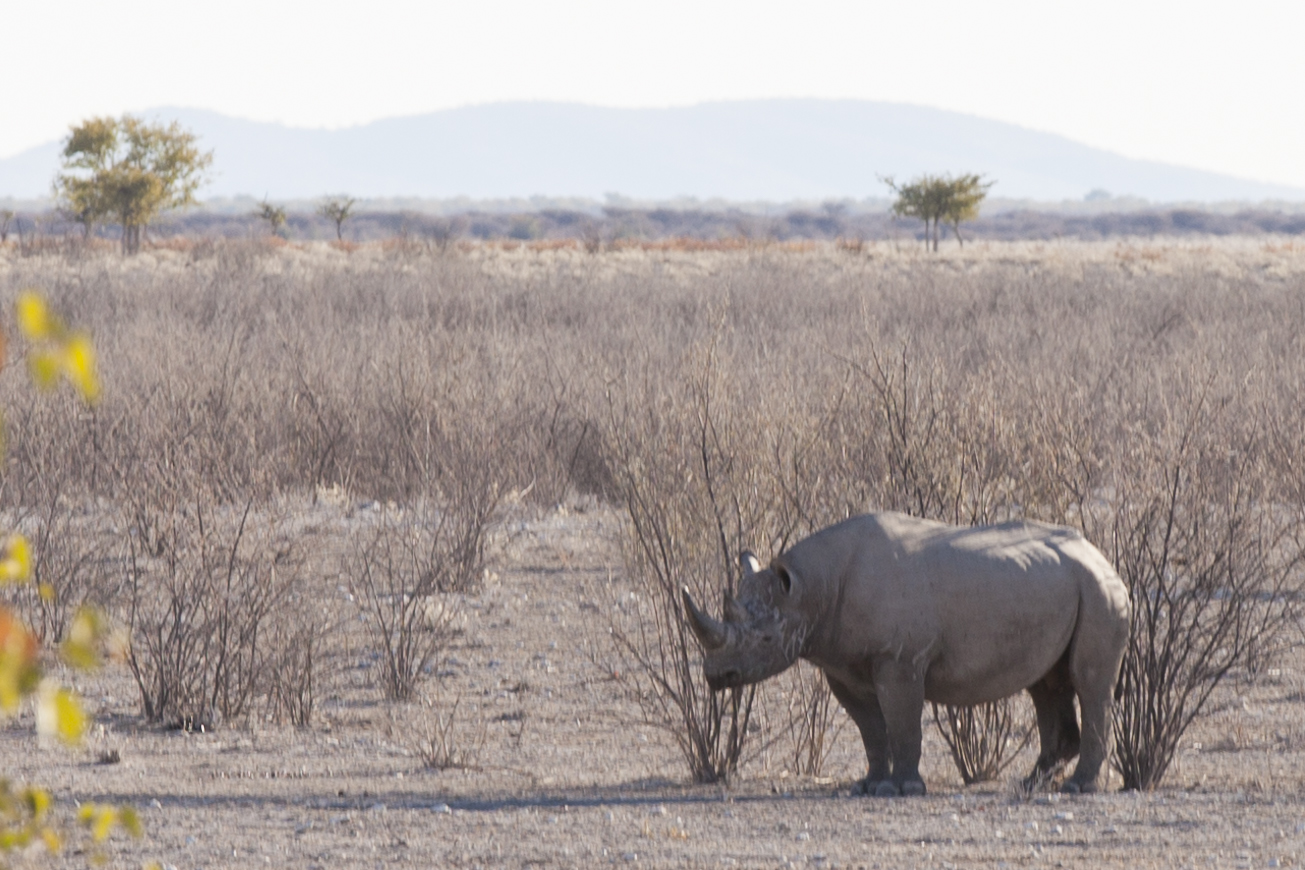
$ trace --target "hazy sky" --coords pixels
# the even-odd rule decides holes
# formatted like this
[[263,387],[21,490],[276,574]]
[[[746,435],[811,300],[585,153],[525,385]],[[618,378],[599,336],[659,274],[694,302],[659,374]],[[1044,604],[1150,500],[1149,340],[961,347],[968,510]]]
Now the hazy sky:
[[1140,157],[1305,187],[1305,2],[1117,0],[946,0],[879,2],[724,0],[633,2],[574,0],[462,0],[458,2],[243,0],[197,3],[143,1],[46,3],[0,0],[0,52],[7,81],[0,109],[0,158],[63,135],[70,124],[88,116],[177,104],[299,126],[343,127],[384,117],[500,100],[549,99],[615,106],[667,106],[736,98],[793,97],[859,98],[923,104],[1008,121]]

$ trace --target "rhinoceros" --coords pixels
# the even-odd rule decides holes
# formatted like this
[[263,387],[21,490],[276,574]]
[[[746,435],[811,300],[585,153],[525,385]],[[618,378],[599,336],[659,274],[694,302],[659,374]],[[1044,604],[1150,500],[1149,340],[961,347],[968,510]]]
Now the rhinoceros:
[[[726,595],[722,622],[699,610],[685,586],[682,592],[690,626],[703,647],[705,676],[712,690],[755,683],[780,673],[802,657],[822,669],[833,694],[860,729],[869,765],[855,792],[881,796],[925,793],[919,770],[923,702],[963,706],[991,702],[1027,689],[1036,708],[1040,749],[1031,778],[1043,776],[1078,754],[1078,764],[1063,786],[1066,791],[1093,791],[1107,753],[1110,706],[1129,633],[1130,605],[1128,590],[1101,552],[1074,529],[1026,521],[983,527],[958,527],[890,512],[854,516],[800,541],[763,570],[750,553],[744,553],[738,599]],[[1076,721],[1075,695],[1083,724]]]

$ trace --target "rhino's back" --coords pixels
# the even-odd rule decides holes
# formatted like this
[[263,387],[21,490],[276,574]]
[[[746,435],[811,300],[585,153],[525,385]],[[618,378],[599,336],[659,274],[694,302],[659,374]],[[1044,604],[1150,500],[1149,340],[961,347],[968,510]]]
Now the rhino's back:
[[1074,632],[1083,583],[1093,581],[1079,560],[1066,553],[1077,547],[1093,548],[1073,529],[1020,521],[985,527],[955,527],[898,514],[886,513],[857,517],[829,529],[827,541],[810,539],[836,578],[832,587],[840,597],[835,656],[853,662],[884,656],[911,661],[927,671],[926,692],[932,700],[960,704],[991,700],[1021,690],[1044,675],[1065,651]]

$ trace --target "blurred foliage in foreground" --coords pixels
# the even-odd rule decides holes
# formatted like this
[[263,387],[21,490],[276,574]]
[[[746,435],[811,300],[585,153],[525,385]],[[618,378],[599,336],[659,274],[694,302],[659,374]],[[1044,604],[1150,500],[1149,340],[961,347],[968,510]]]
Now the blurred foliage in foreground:
[[[38,735],[56,737],[68,745],[79,745],[88,720],[75,693],[43,673],[40,642],[12,610],[0,604],[0,716],[15,716],[24,700],[34,698]],[[27,360],[32,380],[41,389],[53,389],[65,379],[89,405],[99,397],[99,386],[93,345],[87,333],[70,330],[34,291],[25,291],[18,297],[15,314],[21,332],[29,344]],[[17,785],[0,778],[0,855],[41,843],[52,854],[61,848],[64,837],[51,817],[53,800],[48,791],[36,785]],[[68,666],[81,670],[92,670],[99,666],[107,635],[105,618],[94,608],[79,608],[57,653]],[[88,803],[79,805],[77,819],[96,845],[103,842],[117,826],[138,837],[143,829],[134,808]],[[22,534],[10,535],[0,555],[0,585],[31,583],[31,547]],[[44,583],[37,592],[48,600],[56,594],[52,587]],[[0,366],[4,361],[4,336],[0,333]],[[104,857],[94,848],[89,854],[93,861]]]

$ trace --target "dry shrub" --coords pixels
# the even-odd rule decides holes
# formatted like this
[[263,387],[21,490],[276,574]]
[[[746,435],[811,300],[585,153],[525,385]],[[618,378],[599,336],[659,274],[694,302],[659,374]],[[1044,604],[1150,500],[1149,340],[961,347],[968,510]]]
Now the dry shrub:
[[[479,444],[475,466],[537,506],[592,492],[630,511],[629,581],[638,599],[622,601],[615,626],[644,663],[636,693],[649,717],[677,730],[695,776],[723,776],[740,758],[732,734],[748,712],[744,696],[708,697],[675,595],[685,581],[712,608],[733,582],[738,549],[772,555],[803,534],[863,510],[893,508],[962,524],[1025,517],[1078,526],[1117,563],[1144,605],[1165,589],[1212,588],[1195,621],[1173,623],[1175,644],[1239,599],[1263,620],[1257,637],[1271,638],[1285,624],[1264,614],[1290,598],[1292,553],[1305,493],[1304,437],[1305,331],[1300,328],[1303,253],[1232,240],[1198,248],[1157,239],[1140,255],[1113,245],[1049,244],[978,245],[928,258],[884,244],[793,250],[741,240],[505,248],[437,239],[428,248],[363,246],[351,253],[272,241],[200,243],[185,251],[156,250],[129,260],[61,242],[1,252],[0,293],[41,285],[71,320],[93,326],[104,370],[104,399],[91,415],[60,412],[58,397],[24,398],[14,366],[0,374],[10,454],[0,486],[16,517],[102,515],[129,515],[116,534],[87,533],[85,552],[100,548],[105,581],[128,541],[154,583],[165,579],[166,556],[197,536],[192,510],[175,540],[168,499],[142,498],[182,474],[202,480],[206,520],[255,499],[251,515],[264,516],[275,499],[337,486],[352,500],[394,501],[398,511],[455,500],[465,436]],[[1214,369],[1220,384],[1180,451],[1192,384]],[[1256,666],[1271,644],[1223,670],[1228,642],[1210,650],[1215,675]],[[1175,731],[1147,727],[1135,733],[1163,748]],[[1198,714],[1203,689],[1188,693],[1178,723]],[[1126,696],[1151,684],[1125,673]],[[1163,630],[1183,608],[1154,611]],[[1270,588],[1243,584],[1254,568]],[[47,494],[35,481],[59,481]]]
[[436,505],[424,502],[406,510],[383,510],[365,540],[357,544],[348,567],[352,588],[366,612],[368,634],[382,656],[383,674],[382,683],[386,696],[394,701],[411,699],[419,681],[436,664],[455,635],[460,596],[476,591],[484,570],[488,527],[498,503],[497,489],[484,467],[467,466],[463,470],[468,479],[443,502]]
[[1013,698],[1007,698],[995,702],[964,707],[944,706],[942,716],[938,705],[932,705],[934,722],[947,745],[964,783],[968,785],[997,779],[1030,741],[1035,731],[1031,723],[1018,724]]
[[266,700],[269,716],[274,721],[304,728],[310,724],[317,699],[316,688],[320,678],[326,637],[330,626],[308,606],[288,608],[275,620],[271,647],[275,652],[268,669]]
[[711,692],[702,673],[700,650],[683,613],[680,590],[687,586],[700,602],[718,601],[735,590],[739,576],[736,554],[762,540],[780,505],[779,493],[763,479],[765,450],[755,441],[760,427],[738,413],[726,390],[738,387],[728,379],[715,342],[709,341],[690,354],[683,370],[655,379],[648,376],[641,385],[643,393],[611,407],[610,448],[630,520],[625,562],[633,591],[616,605],[610,631],[618,653],[629,662],[617,671],[650,722],[673,736],[696,782],[713,782],[729,778],[738,768],[748,736],[757,687]]
[[790,762],[795,773],[816,776],[822,775],[824,763],[832,749],[838,730],[831,727],[838,708],[823,672],[803,662],[789,671],[787,678],[788,686],[785,695],[788,711],[787,724],[785,729],[790,749]]
[[401,727],[409,737],[410,745],[427,768],[441,771],[451,769],[477,769],[479,757],[487,738],[487,723],[478,716],[470,723],[462,709],[463,696],[459,694],[449,703],[440,698],[422,697],[418,714],[409,719],[406,715]]
[[19,598],[28,624],[43,643],[55,644],[63,640],[73,616],[84,606],[92,606],[99,612],[107,612],[118,600],[122,584],[122,575],[116,564],[123,548],[120,537],[88,517],[86,510],[77,510],[52,490],[46,495],[47,501],[14,525],[25,532],[32,549],[31,575],[33,583],[9,590],[10,595]]
[[251,524],[252,502],[237,511],[199,498],[171,502],[152,539],[132,529],[127,585],[128,623],[132,638],[127,661],[139,689],[146,719],[189,729],[235,721],[249,713],[254,703],[271,691],[272,672],[285,658],[284,650],[273,647],[275,616],[301,583],[298,558],[271,518],[256,516]]
[[1279,650],[1299,614],[1298,603],[1305,580],[1305,522],[1301,505],[1281,502],[1278,471],[1266,461],[1269,455],[1260,421],[1228,396],[1213,397],[1207,384],[1177,406],[1153,433],[1136,439],[1124,462],[1111,513],[1113,560],[1130,589],[1133,605],[1132,631],[1121,674],[1120,695],[1114,723],[1115,761],[1127,789],[1152,789],[1160,783],[1177,750],[1180,739],[1220,683],[1236,668],[1255,673]]

